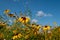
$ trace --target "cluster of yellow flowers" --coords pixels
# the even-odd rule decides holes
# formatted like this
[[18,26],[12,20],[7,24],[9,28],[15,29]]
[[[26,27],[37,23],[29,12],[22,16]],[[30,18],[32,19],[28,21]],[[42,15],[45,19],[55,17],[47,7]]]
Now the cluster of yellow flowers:
[[15,15],[10,13],[10,11],[11,10],[7,9],[3,12],[10,17],[15,17]]
[[38,30],[39,30],[41,26],[39,25],[32,24],[32,28]]
[[21,38],[23,36],[20,32],[18,35],[15,35],[11,38],[14,40],[18,38]]
[[[12,36],[10,37],[14,40],[17,40],[23,38],[27,40],[29,40],[30,36],[31,38],[33,34],[33,36],[40,35],[41,31],[40,33],[40,28],[41,30],[42,31],[45,36],[47,34],[44,34],[44,32],[49,31],[50,31],[51,27],[48,25],[43,26],[38,24],[30,23],[30,18],[26,16],[20,16],[22,17],[19,16],[18,18],[14,20],[14,24],[13,25],[9,27],[10,26],[7,26],[8,25],[4,23],[0,23],[0,27],[3,27],[1,26],[5,27],[6,26],[6,30],[3,30],[6,32],[7,32],[8,38],[11,30],[11,32]],[[11,14],[9,9],[7,9],[3,12],[9,16],[9,18],[11,18],[16,15],[12,14]],[[2,35],[1,33],[0,37]],[[7,29],[8,29],[9,30],[7,30]],[[59,29],[59,31],[60,31],[60,30]],[[50,35],[50,34],[49,33],[49,35]],[[3,33],[4,33],[4,32],[3,32]]]
[[39,34],[39,29],[42,27],[39,25],[32,24],[32,26],[31,24],[32,30],[35,35]]
[[20,17],[18,20],[19,22],[24,23],[28,23],[30,20],[30,18],[26,17]]

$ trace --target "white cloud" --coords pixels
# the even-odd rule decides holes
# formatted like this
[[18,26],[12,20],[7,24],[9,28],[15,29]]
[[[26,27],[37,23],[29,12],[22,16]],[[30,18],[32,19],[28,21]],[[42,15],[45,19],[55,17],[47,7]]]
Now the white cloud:
[[34,20],[33,18],[32,23],[37,23],[39,21],[35,19]]
[[41,17],[46,16],[53,16],[53,15],[49,13],[47,14],[42,11],[38,11],[36,15]]

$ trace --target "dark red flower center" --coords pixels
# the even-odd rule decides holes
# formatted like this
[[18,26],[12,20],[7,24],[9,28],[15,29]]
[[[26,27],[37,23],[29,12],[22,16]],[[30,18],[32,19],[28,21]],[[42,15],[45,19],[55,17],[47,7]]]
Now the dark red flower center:
[[7,12],[9,10],[4,10]]
[[38,26],[40,25],[35,25]]
[[47,28],[47,26],[44,27]]
[[33,23],[32,25],[34,25]]
[[24,21],[25,19],[26,21],[26,17],[22,17]]

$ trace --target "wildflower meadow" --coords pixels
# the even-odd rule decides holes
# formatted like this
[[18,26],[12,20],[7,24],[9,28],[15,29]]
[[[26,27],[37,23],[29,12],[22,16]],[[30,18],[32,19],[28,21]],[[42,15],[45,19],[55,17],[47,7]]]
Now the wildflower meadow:
[[0,40],[60,40],[60,0],[0,0]]
[[[2,17],[2,16],[0,16],[0,40],[60,40],[60,26],[56,26],[56,22],[54,22],[54,28],[51,28],[52,26],[49,25],[45,25],[44,26],[36,23],[31,23],[31,18],[27,16],[25,14],[20,13],[20,16],[18,16],[16,15],[16,12],[12,14],[10,13],[12,11],[8,9],[4,10],[4,14],[5,16]],[[11,19],[12,18],[13,20],[12,20],[13,23],[12,24],[11,23],[10,24],[8,19]],[[6,21],[4,18],[6,16],[8,18]],[[8,23],[9,23],[9,24]],[[10,25],[11,24],[11,25]]]

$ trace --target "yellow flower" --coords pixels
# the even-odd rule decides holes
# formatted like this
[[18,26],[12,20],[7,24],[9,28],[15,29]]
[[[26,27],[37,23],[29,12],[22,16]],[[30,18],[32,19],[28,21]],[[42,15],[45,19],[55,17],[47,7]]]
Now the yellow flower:
[[41,26],[40,25],[36,25],[36,29],[39,30]]
[[16,34],[15,36],[13,36],[12,40],[13,38],[13,40],[17,38],[18,38]]
[[5,14],[6,12],[6,14],[10,12],[9,8],[8,10],[7,8],[4,12]]
[[8,16],[13,17],[15,15],[13,14],[8,14]]
[[34,24],[32,24],[32,29],[35,29],[36,27],[36,25]]
[[50,26],[48,26],[48,30],[50,30]]
[[44,32],[46,30],[50,30],[50,26],[44,26],[43,28]]
[[1,28],[6,27],[6,23],[0,22],[0,26]]
[[26,17],[20,17],[18,20],[19,22],[24,23],[28,23],[30,20],[30,18]]
[[0,26],[6,26],[6,24],[0,24]]
[[22,36],[22,34],[20,32],[17,36],[19,37],[17,38],[21,38]]
[[32,23],[32,27],[35,27],[37,25],[33,24]]

